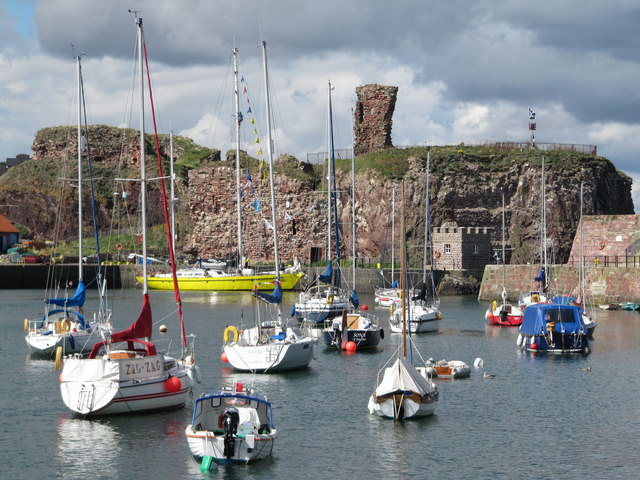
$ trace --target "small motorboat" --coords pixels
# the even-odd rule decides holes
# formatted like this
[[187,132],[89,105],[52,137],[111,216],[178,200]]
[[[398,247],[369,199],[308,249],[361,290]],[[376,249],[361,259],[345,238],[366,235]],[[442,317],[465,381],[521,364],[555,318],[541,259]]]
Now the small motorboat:
[[636,311],[640,310],[640,304],[633,302],[622,302],[619,307],[623,310],[632,311]]
[[534,352],[567,353],[589,353],[588,331],[583,319],[583,309],[577,306],[547,303],[529,305],[525,310],[523,322],[519,329],[519,334],[517,338],[517,346],[522,349]]
[[193,412],[192,423],[186,427],[185,433],[193,457],[201,466],[201,470],[208,471],[213,463],[221,465],[244,464],[258,460],[271,455],[277,434],[272,422],[272,406],[265,396],[250,388],[245,388],[241,382],[236,382],[233,387],[227,387],[214,392],[201,395],[195,402]]
[[600,304],[599,307],[600,308],[604,310],[619,310],[621,307],[621,305],[617,303],[608,303],[606,304]]
[[427,371],[432,377],[445,378],[462,378],[469,377],[471,372],[469,365],[462,361],[456,360],[449,361],[445,360],[434,361],[431,357],[426,363]]

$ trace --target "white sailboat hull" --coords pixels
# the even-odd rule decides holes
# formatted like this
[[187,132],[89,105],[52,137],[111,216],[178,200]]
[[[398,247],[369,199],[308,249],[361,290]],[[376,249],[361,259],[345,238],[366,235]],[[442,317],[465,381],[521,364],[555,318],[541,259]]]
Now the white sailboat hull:
[[414,417],[428,416],[434,413],[439,395],[437,388],[429,379],[429,374],[426,367],[415,367],[405,358],[398,358],[392,366],[383,369],[380,373],[383,377],[369,399],[368,405],[369,413],[397,420],[402,420]]
[[110,332],[110,328],[92,327],[74,332],[55,333],[55,329],[45,327],[39,329],[35,328],[30,329],[25,338],[27,344],[30,350],[31,354],[41,356],[52,356],[55,354],[57,347],[62,347],[64,354],[82,353],[86,353],[90,352],[94,345],[103,340],[103,335],[107,337]]
[[[65,404],[73,413],[83,416],[109,415],[176,408],[183,406],[189,398],[193,383],[192,376],[188,375],[189,368],[178,362],[172,367],[165,370],[165,357],[161,355],[140,358],[110,359],[106,355],[102,358],[90,359],[71,357],[65,359],[60,381],[62,398]],[[179,380],[179,387],[167,381],[173,376]]]
[[[436,407],[436,402],[426,403],[419,403],[405,397],[402,402],[402,406],[404,410],[404,414],[403,419],[408,419],[414,417],[421,417],[433,415]],[[394,419],[394,412],[400,408],[400,400],[392,397],[380,403],[376,402],[372,395],[369,400],[368,406],[370,414],[375,414],[382,417]]]
[[262,372],[273,372],[307,367],[316,356],[318,338],[308,338],[294,343],[272,343],[252,345],[242,345],[238,343],[229,344],[224,346],[224,351],[230,364],[237,370],[241,371]]
[[[407,319],[407,328],[410,333],[419,333],[434,332],[439,330],[442,319],[442,315],[436,307],[430,306],[415,305],[410,307],[410,318]],[[402,311],[398,308],[392,315],[390,319],[390,330],[395,333],[402,333]]]

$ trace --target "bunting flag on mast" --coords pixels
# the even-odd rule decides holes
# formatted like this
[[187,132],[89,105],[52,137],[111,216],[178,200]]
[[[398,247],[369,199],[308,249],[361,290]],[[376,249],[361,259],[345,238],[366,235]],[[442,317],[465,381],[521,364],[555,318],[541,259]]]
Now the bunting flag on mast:
[[257,155],[262,155],[263,153],[261,149],[262,148],[258,148]]
[[258,137],[255,138],[253,143],[259,144],[260,142]]

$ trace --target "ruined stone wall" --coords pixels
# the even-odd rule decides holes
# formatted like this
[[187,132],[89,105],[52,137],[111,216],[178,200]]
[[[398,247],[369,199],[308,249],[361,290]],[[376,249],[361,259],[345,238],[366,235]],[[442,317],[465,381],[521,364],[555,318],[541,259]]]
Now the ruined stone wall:
[[396,103],[398,87],[370,84],[356,88],[357,99],[355,113],[355,154],[359,155],[393,146],[391,138],[392,118]]

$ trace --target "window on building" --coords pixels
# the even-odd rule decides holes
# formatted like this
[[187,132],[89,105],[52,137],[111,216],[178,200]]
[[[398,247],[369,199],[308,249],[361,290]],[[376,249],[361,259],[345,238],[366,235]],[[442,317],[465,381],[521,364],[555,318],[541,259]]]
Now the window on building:
[[447,254],[451,254],[451,244],[444,244],[444,253]]
[[477,255],[479,253],[479,249],[478,244],[474,244],[473,247],[473,254]]

